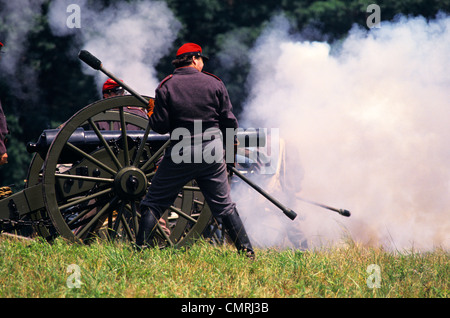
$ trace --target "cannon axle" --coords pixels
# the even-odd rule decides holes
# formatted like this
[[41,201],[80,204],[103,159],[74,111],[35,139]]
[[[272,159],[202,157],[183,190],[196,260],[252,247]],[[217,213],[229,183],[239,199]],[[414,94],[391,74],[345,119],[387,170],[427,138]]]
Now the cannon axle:
[[116,175],[114,179],[114,189],[118,196],[123,199],[134,199],[139,200],[146,192],[148,182],[146,176],[143,171],[135,167],[125,167],[119,171]]

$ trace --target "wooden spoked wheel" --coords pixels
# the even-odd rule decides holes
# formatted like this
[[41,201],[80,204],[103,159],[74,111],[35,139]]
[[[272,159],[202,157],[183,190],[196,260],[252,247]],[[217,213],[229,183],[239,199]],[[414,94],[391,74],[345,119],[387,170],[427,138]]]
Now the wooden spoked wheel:
[[[140,101],[131,96],[123,96],[98,101],[80,110],[65,123],[56,136],[49,148],[43,166],[42,174],[43,198],[46,212],[50,218],[58,234],[71,241],[88,242],[94,238],[129,241],[133,242],[138,231],[140,215],[139,204],[145,193],[157,168],[157,164],[169,142],[166,138],[149,142],[150,129],[147,118],[129,112],[129,108],[144,107]],[[157,235],[160,246],[170,246],[179,247],[190,244],[200,237],[211,219],[211,212],[194,180],[182,188],[175,203],[165,212],[158,225]],[[96,142],[72,141],[76,134],[90,132]],[[103,136],[109,131],[98,128],[109,122],[111,129],[117,133],[117,138],[108,139]]]

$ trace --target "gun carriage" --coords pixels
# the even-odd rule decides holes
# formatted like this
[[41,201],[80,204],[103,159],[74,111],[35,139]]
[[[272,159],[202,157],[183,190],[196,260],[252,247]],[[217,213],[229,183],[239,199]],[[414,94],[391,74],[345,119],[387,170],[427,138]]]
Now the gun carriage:
[[[4,229],[31,225],[34,231],[48,240],[61,236],[71,241],[86,242],[95,237],[133,241],[137,232],[140,217],[138,205],[145,193],[157,168],[158,161],[170,143],[169,135],[161,135],[149,130],[147,118],[126,111],[128,107],[144,107],[141,101],[132,96],[122,96],[98,101],[80,110],[58,129],[44,130],[37,142],[28,144],[27,150],[34,155],[28,171],[26,184],[23,190],[8,197],[0,200],[0,219]],[[179,247],[190,243],[203,234],[212,221],[210,210],[194,180],[185,185],[174,204],[163,215],[163,221],[158,224],[158,235],[162,245]],[[246,146],[252,134],[256,134],[258,145],[262,146],[265,141],[264,134],[258,131],[237,133],[242,148]],[[109,123],[112,130],[99,130],[99,123]],[[252,164],[247,164],[245,169],[250,172]]]

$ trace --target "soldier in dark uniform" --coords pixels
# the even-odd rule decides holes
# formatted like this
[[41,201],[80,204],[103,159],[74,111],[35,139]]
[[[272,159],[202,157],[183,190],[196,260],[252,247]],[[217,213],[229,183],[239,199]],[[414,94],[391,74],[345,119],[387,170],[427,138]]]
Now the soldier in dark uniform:
[[[118,96],[124,96],[125,92],[124,88],[117,83],[112,79],[108,78],[103,84],[102,91],[103,99],[111,98]],[[105,122],[97,122],[97,125],[100,130],[120,130],[120,123],[118,122],[113,123]],[[129,106],[124,108],[124,112],[129,112],[144,118],[147,119],[148,117],[147,113],[140,107],[135,107]],[[131,124],[126,125],[127,130],[138,130],[143,129]]]
[[[235,130],[238,126],[238,122],[232,111],[232,107],[226,87],[220,79],[211,74],[202,72],[205,57],[200,46],[193,43],[187,43],[180,47],[177,53],[176,59],[172,62],[176,69],[173,74],[164,79],[156,90],[154,111],[149,120],[152,129],[160,134],[171,133],[172,144],[168,147],[152,181],[147,194],[141,202],[140,208],[142,217],[136,242],[138,246],[144,246],[151,242],[157,221],[168,207],[172,205],[182,187],[191,180],[195,179],[201,190],[214,216],[224,227],[235,244],[236,248],[250,257],[255,257],[253,249],[235,205],[230,196],[230,188],[226,166],[223,155],[219,160],[209,161],[202,157],[201,161],[195,160],[185,160],[180,162],[177,144],[173,137],[174,130],[181,129],[189,132],[192,138],[191,149],[182,148],[181,152],[188,150],[191,155],[191,159],[195,159],[195,151],[199,148],[194,141],[199,139],[196,123],[201,123],[202,130],[200,134],[213,131],[222,132],[222,136],[226,136],[225,129],[230,128]],[[209,149],[219,142],[222,149],[223,145],[221,138],[200,138],[201,142],[200,147],[202,151]]]
[[104,83],[102,89],[102,94],[104,99],[105,99],[117,96],[123,96],[125,92],[124,88],[112,79],[108,78]]
[[[7,150],[5,145],[6,135],[9,133],[5,115],[2,108],[1,101],[0,102],[0,165],[2,165],[8,163],[8,157]],[[0,53],[3,46],[3,43],[0,42]]]

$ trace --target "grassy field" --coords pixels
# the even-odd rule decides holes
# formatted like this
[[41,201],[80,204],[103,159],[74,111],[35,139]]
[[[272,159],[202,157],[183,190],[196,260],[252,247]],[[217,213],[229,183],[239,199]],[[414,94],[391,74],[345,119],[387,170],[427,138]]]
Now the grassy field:
[[441,250],[425,253],[392,253],[379,248],[362,247],[350,241],[342,246],[312,251],[278,250],[272,249],[257,250],[257,259],[252,262],[235,252],[234,248],[227,246],[215,247],[200,241],[188,250],[152,249],[137,253],[128,245],[105,243],[95,243],[89,246],[65,243],[62,239],[57,239],[52,245],[41,240],[23,241],[0,235],[0,298],[33,297],[49,298],[98,297],[130,298],[134,297],[207,298],[216,297],[249,298],[348,297],[369,298],[376,297],[399,298],[449,298],[449,252]]

